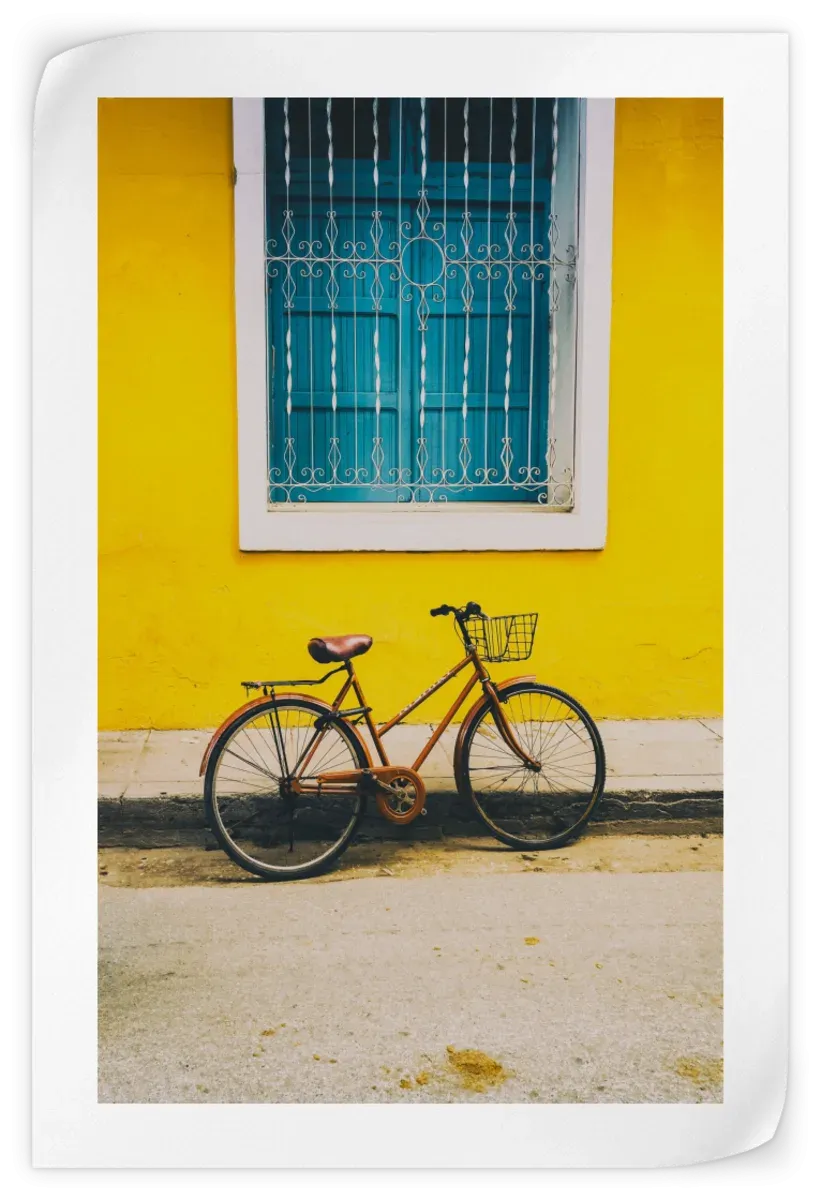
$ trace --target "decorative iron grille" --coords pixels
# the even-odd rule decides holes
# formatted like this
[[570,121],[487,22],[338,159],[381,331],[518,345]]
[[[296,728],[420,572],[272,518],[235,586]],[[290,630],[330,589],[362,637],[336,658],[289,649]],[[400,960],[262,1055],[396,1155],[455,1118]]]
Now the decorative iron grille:
[[575,100],[400,99],[328,100],[266,100],[266,174],[269,359],[269,502],[274,505],[326,501],[437,503],[452,501],[518,501],[569,510],[573,505],[573,413],[580,105]]

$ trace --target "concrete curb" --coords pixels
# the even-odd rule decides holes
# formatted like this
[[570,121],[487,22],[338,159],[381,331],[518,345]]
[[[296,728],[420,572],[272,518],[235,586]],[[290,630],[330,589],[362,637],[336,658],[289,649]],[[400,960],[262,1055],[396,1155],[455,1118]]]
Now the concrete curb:
[[[186,795],[143,797],[136,799],[99,797],[98,802],[98,845],[103,846],[131,846],[141,848],[208,845],[214,841],[205,824],[201,791]],[[661,788],[638,791],[606,790],[590,829],[598,828],[601,833],[630,833],[721,832],[723,817],[723,792],[719,790],[673,791]],[[393,826],[375,815],[364,818],[358,837],[365,839],[429,840],[452,835],[470,836],[487,832],[455,792],[433,792],[428,794],[426,815],[407,827]]]
[[[603,720],[598,723],[607,753],[607,780],[605,793],[594,822],[603,831],[668,833],[677,825],[710,822],[712,831],[721,824],[723,808],[723,724],[719,719],[691,718],[676,720]],[[144,847],[206,844],[211,836],[206,830],[202,802],[202,780],[198,775],[201,757],[212,735],[209,729],[175,730],[102,731],[99,736],[98,820],[100,844]],[[471,836],[486,832],[470,806],[464,805],[456,792],[451,769],[457,727],[448,729],[426,763],[427,814],[405,828],[394,826],[373,815],[362,821],[360,838],[420,840],[458,834]],[[412,762],[434,727],[426,725],[400,725],[387,735],[386,746],[393,762]]]

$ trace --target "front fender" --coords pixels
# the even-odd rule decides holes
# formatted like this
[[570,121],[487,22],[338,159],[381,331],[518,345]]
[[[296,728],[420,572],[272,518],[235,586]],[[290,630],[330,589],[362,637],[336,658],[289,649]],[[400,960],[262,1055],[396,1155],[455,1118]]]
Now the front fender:
[[[459,774],[459,767],[465,735],[472,719],[486,701],[487,698],[483,691],[466,715],[461,724],[454,749],[454,775],[458,782]],[[521,675],[523,676],[512,677],[501,682],[491,681],[497,692],[501,692],[510,686],[524,682],[535,682],[536,675]]]
[[[211,755],[218,740],[227,727],[238,717],[255,709],[264,707],[274,698],[278,700],[300,699],[307,700],[323,708],[328,712],[333,712],[332,706],[328,702],[310,694],[295,692],[278,692],[275,697],[269,696],[257,697],[244,704],[231,713],[214,732],[204,753],[200,766],[199,772],[200,778],[205,774]],[[362,738],[358,730],[351,726],[364,751],[368,764],[372,765],[372,759],[367,745]]]

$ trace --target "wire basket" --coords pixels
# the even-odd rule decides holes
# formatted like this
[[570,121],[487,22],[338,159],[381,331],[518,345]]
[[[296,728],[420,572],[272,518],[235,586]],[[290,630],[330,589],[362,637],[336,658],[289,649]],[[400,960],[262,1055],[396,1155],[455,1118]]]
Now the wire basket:
[[493,617],[470,617],[465,620],[465,629],[470,641],[483,661],[494,662],[519,661],[530,657],[532,650],[538,616],[537,612]]

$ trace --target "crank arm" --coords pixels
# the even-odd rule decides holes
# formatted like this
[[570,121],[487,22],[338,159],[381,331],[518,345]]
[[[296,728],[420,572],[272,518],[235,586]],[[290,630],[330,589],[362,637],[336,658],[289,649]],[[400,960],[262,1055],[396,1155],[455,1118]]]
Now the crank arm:
[[376,791],[380,791],[392,795],[394,791],[390,785],[384,782],[377,777],[367,780],[368,786],[372,788]]

